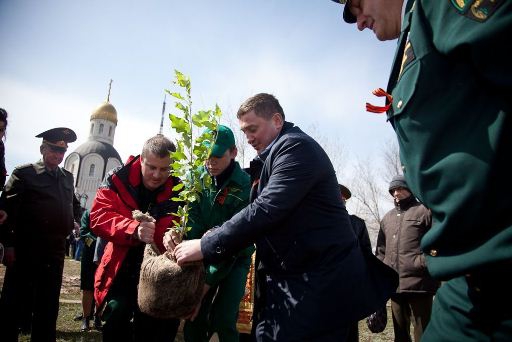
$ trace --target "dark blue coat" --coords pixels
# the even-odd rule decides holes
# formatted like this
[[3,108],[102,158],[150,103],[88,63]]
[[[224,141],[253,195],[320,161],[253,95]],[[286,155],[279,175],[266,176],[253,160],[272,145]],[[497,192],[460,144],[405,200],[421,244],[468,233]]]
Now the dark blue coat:
[[[394,272],[384,268],[384,272],[390,272],[391,281],[377,280],[380,276],[369,273],[367,259],[380,267],[386,267],[370,255],[364,257],[350,224],[349,217],[339,195],[339,188],[335,173],[329,158],[317,142],[290,123],[285,123],[282,132],[270,149],[258,158],[264,160],[255,200],[248,206],[220,227],[202,238],[201,247],[206,263],[216,262],[228,258],[252,243],[256,243],[256,268],[257,286],[254,312],[253,331],[256,335],[256,340],[312,340],[319,341],[335,337],[340,328],[373,312],[379,305],[383,305],[397,284]],[[378,286],[376,282],[383,282],[383,286]]]

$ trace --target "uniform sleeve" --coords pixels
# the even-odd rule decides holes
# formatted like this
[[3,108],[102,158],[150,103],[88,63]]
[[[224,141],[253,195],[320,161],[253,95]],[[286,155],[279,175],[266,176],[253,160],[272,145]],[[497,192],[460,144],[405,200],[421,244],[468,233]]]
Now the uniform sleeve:
[[6,246],[10,246],[14,245],[16,224],[25,191],[25,183],[20,174],[19,170],[15,169],[11,175],[2,193],[2,198],[3,210],[5,210],[8,215],[7,221],[2,225],[0,225],[0,241]]
[[117,198],[117,193],[107,188],[102,188],[97,191],[96,196],[91,208],[90,219],[91,229],[95,235],[119,245],[132,246],[139,244],[141,242],[134,237],[139,222],[131,218],[131,211],[126,208],[121,208]]
[[80,222],[82,217],[83,211],[84,211],[80,204],[80,202],[77,198],[75,194],[73,194],[73,213],[75,222]]
[[433,43],[439,52],[458,61],[467,61],[474,66],[473,70],[478,73],[486,80],[495,85],[508,87],[512,87],[512,68],[509,55],[507,51],[512,30],[512,1],[507,0],[487,1],[467,1],[463,8],[458,8],[454,1],[441,1],[423,0],[418,8],[420,15],[424,15],[431,27]]

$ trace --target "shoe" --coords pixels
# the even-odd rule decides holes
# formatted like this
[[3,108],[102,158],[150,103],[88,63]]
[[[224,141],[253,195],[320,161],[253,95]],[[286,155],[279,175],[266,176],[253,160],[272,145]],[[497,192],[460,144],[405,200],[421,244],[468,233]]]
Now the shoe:
[[99,316],[95,316],[94,321],[94,327],[97,331],[101,331],[102,329],[102,322]]
[[79,313],[77,313],[73,318],[74,321],[81,321],[83,318],[83,313],[81,312]]
[[82,321],[81,327],[80,328],[81,332],[84,332],[89,330],[90,329],[89,324],[89,318],[84,318]]

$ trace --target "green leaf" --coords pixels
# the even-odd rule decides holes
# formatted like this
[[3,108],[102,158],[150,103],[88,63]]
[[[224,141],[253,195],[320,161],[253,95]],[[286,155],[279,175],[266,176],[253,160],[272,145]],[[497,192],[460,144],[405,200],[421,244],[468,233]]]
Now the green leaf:
[[168,94],[180,100],[185,100],[181,94],[176,92],[168,92]]
[[181,190],[184,186],[184,183],[178,183],[177,185],[173,186],[172,191],[177,191]]
[[189,134],[190,130],[190,126],[187,122],[187,121],[173,114],[170,114],[171,126],[173,128],[179,133],[185,133]]

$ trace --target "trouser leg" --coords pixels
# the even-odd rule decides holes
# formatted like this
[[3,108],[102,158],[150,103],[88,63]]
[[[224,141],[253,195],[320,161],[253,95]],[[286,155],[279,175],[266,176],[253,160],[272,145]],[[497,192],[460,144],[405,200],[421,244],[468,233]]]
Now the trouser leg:
[[6,342],[18,341],[18,324],[17,305],[18,307],[17,298],[17,273],[16,266],[11,266],[6,269],[0,300],[0,328],[2,339]]
[[36,279],[34,283],[34,294],[32,328],[31,340],[34,342],[39,341],[56,341],[56,326],[59,308],[59,301],[62,279],[64,260],[57,260],[47,264],[42,264],[37,266],[38,270]]
[[233,341],[238,342],[239,338],[239,334],[236,325],[238,318],[239,308],[241,300],[244,295],[247,277],[251,261],[250,258],[239,258],[235,263],[227,276],[222,281],[219,285],[219,288],[213,302],[211,313],[211,328],[210,335],[217,332],[220,341],[227,342]]
[[145,314],[137,310],[134,317],[134,342],[170,342],[174,341],[179,325],[179,319],[158,319]]
[[420,342],[423,334],[430,320],[432,307],[433,295],[429,294],[409,295],[409,304],[411,311],[411,322],[413,326],[414,332],[414,338],[415,342]]
[[410,333],[410,309],[407,302],[406,297],[400,294],[395,294],[391,299],[392,318],[393,322],[394,334],[394,342],[411,342]]

